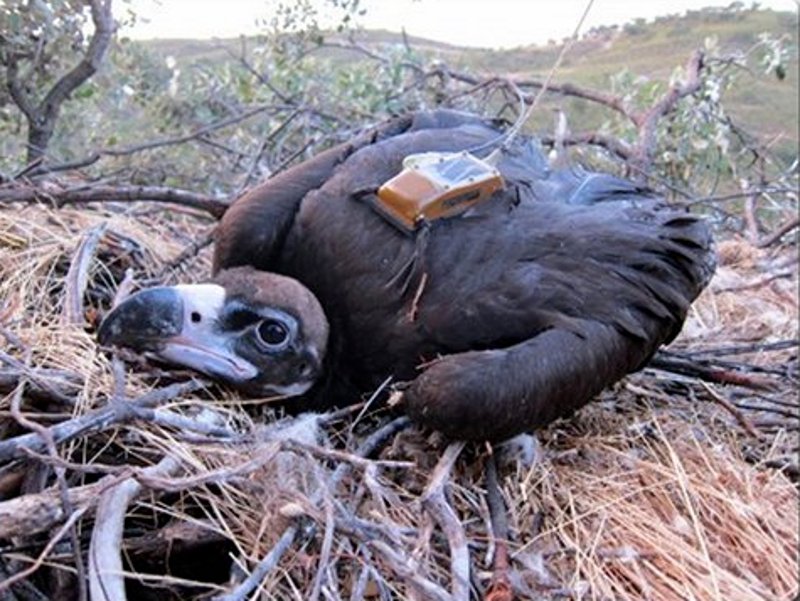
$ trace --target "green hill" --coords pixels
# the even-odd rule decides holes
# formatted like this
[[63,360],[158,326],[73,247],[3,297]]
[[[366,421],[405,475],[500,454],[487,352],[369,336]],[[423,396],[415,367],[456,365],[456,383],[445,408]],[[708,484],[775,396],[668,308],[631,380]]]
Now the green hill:
[[[719,48],[726,54],[745,53],[754,46],[763,32],[775,37],[785,36],[790,43],[793,56],[783,81],[772,75],[743,71],[737,74],[738,80],[727,98],[727,107],[749,130],[767,137],[778,137],[796,147],[798,139],[798,74],[797,51],[798,43],[797,14],[762,10],[728,13],[707,9],[676,16],[662,17],[651,23],[639,22],[613,28],[605,28],[591,32],[572,48],[562,64],[557,79],[602,89],[609,88],[609,78],[626,68],[637,75],[666,82],[675,68],[685,63],[692,50],[703,47],[708,38],[716,38]],[[472,69],[541,77],[549,70],[561,48],[560,43],[544,47],[530,47],[502,52],[495,51],[482,53],[465,51]]]
[[[667,82],[674,68],[684,64],[693,49],[703,47],[707,39],[715,38],[720,49],[727,54],[745,53],[754,46],[762,33],[785,38],[792,49],[792,58],[783,81],[772,75],[749,71],[737,73],[737,83],[729,94],[726,104],[730,112],[745,128],[789,152],[795,152],[798,141],[798,120],[797,17],[795,13],[766,10],[737,10],[708,8],[660,18],[650,22],[640,20],[618,26],[597,28],[588,32],[571,49],[557,74],[556,81],[566,81],[603,90],[610,89],[610,77],[626,69],[636,76]],[[561,50],[561,42],[552,42],[545,46],[529,46],[506,50],[465,48],[413,37],[404,39],[401,35],[384,31],[361,31],[358,36],[359,42],[369,47],[380,48],[406,43],[427,59],[443,61],[451,67],[485,75],[511,75],[523,78],[544,78]],[[170,55],[184,65],[199,61],[222,62],[241,50],[241,40],[152,40],[143,43],[162,56]],[[589,109],[569,117],[582,128],[597,125],[603,117],[600,111]],[[324,54],[333,60],[351,60],[364,58],[344,50],[325,49]]]

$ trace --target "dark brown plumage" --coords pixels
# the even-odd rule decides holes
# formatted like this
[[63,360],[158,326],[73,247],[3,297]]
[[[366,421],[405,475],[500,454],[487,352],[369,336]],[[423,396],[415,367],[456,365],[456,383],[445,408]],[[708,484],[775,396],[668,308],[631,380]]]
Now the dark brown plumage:
[[[214,339],[214,359],[188,362],[176,350],[165,352],[165,336],[153,335],[141,307],[158,305],[155,315],[171,315],[172,326],[159,328],[173,341],[183,326],[193,328],[191,299],[177,312],[170,292],[151,293],[151,300],[128,301],[109,315],[101,328],[101,341],[147,350],[230,381],[252,394],[307,394],[330,404],[354,402],[389,376],[409,383],[404,393],[404,406],[413,419],[457,438],[497,440],[541,426],[582,406],[603,388],[642,366],[659,346],[673,339],[680,329],[689,306],[708,281],[714,269],[711,235],[703,222],[633,184],[610,176],[576,170],[550,171],[537,149],[527,140],[516,141],[498,164],[506,182],[505,189],[461,216],[435,222],[414,236],[403,235],[368,206],[375,189],[398,172],[404,156],[427,151],[452,151],[491,146],[501,132],[492,124],[461,113],[439,111],[398,118],[274,177],[239,199],[224,216],[216,239],[213,302],[199,301],[200,339]],[[234,376],[215,363],[221,354],[230,353]],[[295,278],[299,286],[272,274]]]

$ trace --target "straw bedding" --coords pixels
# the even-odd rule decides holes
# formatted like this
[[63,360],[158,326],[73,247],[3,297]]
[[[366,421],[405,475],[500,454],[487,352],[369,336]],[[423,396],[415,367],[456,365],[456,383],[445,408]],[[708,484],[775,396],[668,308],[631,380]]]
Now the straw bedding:
[[[124,592],[131,599],[387,599],[391,598],[584,599],[794,599],[798,593],[798,454],[797,344],[797,319],[796,248],[762,251],[721,232],[721,267],[711,287],[696,303],[684,332],[672,349],[751,378],[761,390],[648,368],[629,377],[570,419],[552,425],[516,449],[495,449],[506,536],[491,536],[498,518],[487,497],[488,449],[482,446],[455,448],[435,434],[407,427],[388,409],[363,405],[330,415],[278,420],[269,403],[243,403],[230,391],[134,357],[114,358],[96,345],[92,334],[98,318],[134,274],[136,284],[200,280],[209,272],[209,250],[193,246],[209,234],[214,222],[191,211],[109,203],[92,207],[53,209],[41,206],[8,206],[0,210],[0,328],[5,342],[0,360],[0,458],[1,598],[26,598],[24,591],[57,590],[82,570],[96,580],[96,566],[116,553],[127,576]],[[52,428],[105,412],[105,420],[64,438]],[[119,520],[121,538],[107,537],[100,521]],[[36,431],[27,448],[8,448],[8,441]],[[132,490],[127,501],[113,501],[125,485]],[[375,435],[389,422],[396,426],[379,440]],[[253,573],[253,588],[241,587]]]

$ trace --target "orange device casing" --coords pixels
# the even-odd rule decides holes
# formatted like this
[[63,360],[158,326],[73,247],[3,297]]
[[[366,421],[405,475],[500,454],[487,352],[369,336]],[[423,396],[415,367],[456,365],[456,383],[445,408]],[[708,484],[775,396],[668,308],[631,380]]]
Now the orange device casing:
[[375,207],[394,224],[408,232],[412,232],[423,223],[460,214],[476,204],[484,200],[503,187],[503,179],[498,170],[488,163],[466,152],[458,153],[427,153],[406,157],[402,171],[379,188]]

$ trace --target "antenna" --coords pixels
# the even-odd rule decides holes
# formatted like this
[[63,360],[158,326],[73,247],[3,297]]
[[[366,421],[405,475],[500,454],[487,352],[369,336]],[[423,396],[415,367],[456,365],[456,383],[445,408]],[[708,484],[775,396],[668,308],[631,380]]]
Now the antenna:
[[[577,40],[580,31],[594,3],[594,0],[588,0],[584,11],[569,40],[564,44],[546,78],[530,105],[524,110],[520,110],[520,114],[512,127],[499,138],[470,151],[480,150],[498,143],[502,140],[503,144],[483,160],[490,164],[495,165],[503,152],[508,150],[526,122],[529,120],[538,104],[548,89],[553,78],[560,66],[565,56]],[[525,104],[524,95],[512,81],[510,83],[520,99],[523,108]]]
[[[544,82],[529,106],[525,107],[525,96],[512,80],[508,80],[508,84],[516,93],[520,102],[519,116],[512,127],[489,142],[460,152],[432,152],[408,155],[403,162],[403,170],[380,187],[370,204],[391,223],[406,233],[413,233],[421,226],[443,218],[452,217],[463,213],[476,204],[490,197],[504,186],[504,180],[496,166],[504,152],[508,150],[548,88],[565,55],[577,39],[580,30],[595,0],[588,0],[586,7],[570,39],[564,45]],[[483,159],[476,157],[475,152],[501,144]]]

